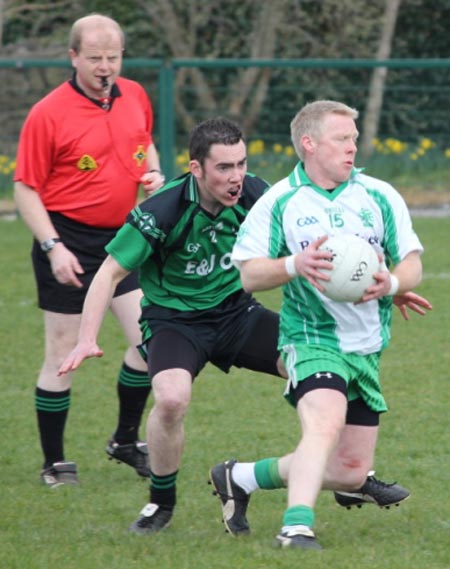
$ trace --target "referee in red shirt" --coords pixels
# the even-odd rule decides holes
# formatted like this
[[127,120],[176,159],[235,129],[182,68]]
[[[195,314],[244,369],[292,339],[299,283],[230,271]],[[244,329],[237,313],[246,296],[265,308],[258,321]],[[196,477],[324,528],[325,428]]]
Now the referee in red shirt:
[[[124,221],[127,214],[135,205],[140,183],[148,196],[164,184],[164,178],[160,169],[158,154],[152,139],[153,116],[151,104],[143,88],[135,82],[119,77],[124,47],[124,34],[117,22],[108,17],[95,14],[76,20],[70,34],[69,53],[74,71],[72,79],[59,86],[34,105],[24,123],[19,142],[15,178],[15,200],[22,218],[33,234],[32,261],[37,286],[39,307],[43,310],[45,327],[45,356],[37,382],[35,397],[38,424],[44,459],[40,478],[49,487],[78,482],[76,463],[66,460],[64,452],[64,432],[70,404],[71,374],[59,378],[56,373],[64,357],[77,343],[81,311],[89,284],[106,255],[104,248]],[[122,328],[129,343],[118,377],[119,415],[117,428],[106,448],[108,455],[133,467],[142,476],[149,476],[146,445],[138,441],[138,430],[150,387],[146,367],[135,346],[140,343],[139,315],[141,294],[136,274],[131,274],[117,289],[110,308]]]

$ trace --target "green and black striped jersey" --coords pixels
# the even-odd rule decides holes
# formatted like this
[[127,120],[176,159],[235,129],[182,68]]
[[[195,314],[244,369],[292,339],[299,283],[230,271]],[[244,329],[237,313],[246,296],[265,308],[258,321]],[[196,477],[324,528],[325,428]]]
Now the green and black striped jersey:
[[131,211],[125,224],[105,249],[126,270],[139,270],[141,288],[144,294],[143,307],[157,305],[182,311],[202,310],[214,307],[230,295],[242,288],[239,272],[231,262],[231,252],[238,231],[249,210],[270,185],[252,174],[245,175],[242,195],[234,207],[224,207],[220,213],[214,216],[202,208],[196,180],[190,173],[175,179]]

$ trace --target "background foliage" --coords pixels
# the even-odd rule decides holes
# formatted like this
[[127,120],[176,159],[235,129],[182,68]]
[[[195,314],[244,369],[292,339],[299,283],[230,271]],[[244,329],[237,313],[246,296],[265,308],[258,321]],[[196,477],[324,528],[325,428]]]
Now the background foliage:
[[[320,0],[277,0],[257,2],[250,0],[218,0],[214,3],[209,0],[123,0],[119,3],[108,0],[66,0],[21,2],[17,0],[4,0],[1,5],[2,41],[2,55],[17,55],[27,51],[36,57],[66,55],[68,31],[74,19],[92,12],[106,13],[117,19],[123,26],[127,35],[127,56],[133,57],[250,57],[254,39],[257,35],[261,12],[269,3],[278,15],[275,21],[277,34],[273,55],[280,58],[323,57],[360,57],[374,58],[386,0]],[[448,22],[450,18],[450,6],[447,0],[403,0],[400,7],[392,54],[393,58],[436,58],[448,56]],[[172,26],[182,31],[182,51],[176,53],[167,31]],[[164,20],[163,15],[170,17],[173,21]],[[260,45],[261,51],[268,48]]]
[[[110,14],[123,25],[127,39],[126,58],[185,58],[218,59],[228,58],[325,59],[375,59],[378,51],[386,6],[394,2],[400,5],[389,58],[448,58],[448,33],[446,24],[450,19],[449,0],[372,0],[277,0],[258,2],[251,0],[125,0],[119,3],[106,0],[57,0],[52,2],[5,0],[0,5],[0,57],[17,58],[67,58],[67,36],[73,20],[94,11]],[[239,120],[249,136],[265,138],[262,134],[269,133],[269,141],[286,144],[288,137],[288,124],[298,108],[310,99],[340,97],[363,113],[369,97],[371,69],[323,69],[313,70],[254,68],[236,68],[195,69],[179,69],[176,75],[176,93],[177,133],[181,140],[195,123],[209,115],[221,113]],[[391,136],[407,142],[416,142],[419,137],[427,136],[442,145],[448,140],[448,122],[445,118],[450,88],[449,70],[412,69],[391,69],[387,76],[383,106],[378,133],[381,138]],[[0,117],[5,137],[15,142],[26,109],[50,88],[67,77],[68,71],[41,68],[36,72],[10,74],[0,70],[0,78],[6,87],[0,98]],[[156,74],[145,70],[134,70],[130,75],[145,84],[153,100],[157,103]]]

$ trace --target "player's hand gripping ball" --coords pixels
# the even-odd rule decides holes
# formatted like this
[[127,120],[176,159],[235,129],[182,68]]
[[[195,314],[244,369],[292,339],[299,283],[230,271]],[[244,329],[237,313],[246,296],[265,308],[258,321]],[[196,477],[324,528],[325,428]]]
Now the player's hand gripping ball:
[[380,263],[376,251],[366,240],[354,235],[343,235],[331,237],[318,248],[330,252],[330,259],[334,268],[330,271],[321,269],[321,271],[330,275],[330,281],[321,281],[325,288],[324,295],[335,301],[342,302],[355,302],[360,300],[366,288],[376,283],[372,275],[380,270]]

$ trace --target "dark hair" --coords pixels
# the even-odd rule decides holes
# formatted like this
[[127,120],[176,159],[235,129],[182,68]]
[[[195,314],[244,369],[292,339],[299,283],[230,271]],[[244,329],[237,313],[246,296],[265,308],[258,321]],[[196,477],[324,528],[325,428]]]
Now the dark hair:
[[234,145],[238,143],[242,140],[245,142],[243,134],[239,127],[231,121],[221,116],[216,118],[208,119],[198,124],[191,132],[189,142],[189,154],[191,160],[197,160],[202,166],[208,155],[212,144]]

